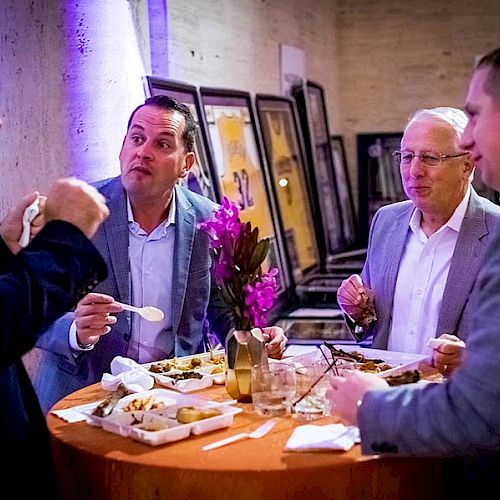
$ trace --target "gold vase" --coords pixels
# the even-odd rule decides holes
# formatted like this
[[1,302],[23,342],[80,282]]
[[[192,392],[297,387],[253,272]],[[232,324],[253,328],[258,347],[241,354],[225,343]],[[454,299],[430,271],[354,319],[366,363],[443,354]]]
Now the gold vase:
[[226,367],[226,389],[229,395],[241,402],[252,402],[251,389],[251,367],[255,365],[267,364],[267,354],[264,338],[262,332],[259,328],[254,328],[250,331],[242,331],[234,330],[229,333],[226,339],[225,345]]

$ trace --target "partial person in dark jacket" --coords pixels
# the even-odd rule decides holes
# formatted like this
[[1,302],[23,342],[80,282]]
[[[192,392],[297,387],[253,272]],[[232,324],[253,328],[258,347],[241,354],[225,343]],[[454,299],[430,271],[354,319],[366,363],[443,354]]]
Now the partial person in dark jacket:
[[4,454],[1,476],[18,498],[55,496],[54,481],[47,428],[36,396],[22,361],[21,356],[33,348],[38,338],[47,327],[106,276],[106,266],[101,256],[89,240],[108,214],[104,199],[93,187],[74,179],[56,181],[49,192],[43,212],[46,223],[30,244],[22,251],[18,243],[22,230],[23,211],[36,199],[37,193],[25,197],[5,218],[0,225],[0,438]]

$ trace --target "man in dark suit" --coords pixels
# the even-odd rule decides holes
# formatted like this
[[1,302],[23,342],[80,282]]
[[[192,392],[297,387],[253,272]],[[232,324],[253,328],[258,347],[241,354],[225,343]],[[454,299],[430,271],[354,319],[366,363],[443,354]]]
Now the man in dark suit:
[[[488,498],[500,485],[500,357],[500,229],[496,228],[476,283],[477,292],[471,309],[468,341],[463,361],[443,384],[415,385],[389,388],[384,380],[374,375],[354,371],[344,378],[333,378],[332,389],[328,394],[334,403],[336,413],[360,427],[363,454],[389,453],[395,455],[464,457],[466,477],[457,470],[453,479],[458,482],[465,477],[475,479],[460,492],[460,498]],[[480,59],[469,85],[465,108],[470,120],[462,136],[461,147],[469,152],[484,182],[500,192],[500,47]]]
[[[141,363],[202,352],[204,339],[210,329],[222,342],[232,325],[231,311],[218,299],[211,282],[209,244],[209,237],[198,227],[202,221],[212,218],[216,206],[209,200],[178,185],[178,180],[186,177],[195,160],[193,146],[196,123],[187,106],[167,96],[156,96],[148,99],[131,114],[120,155],[121,176],[96,183],[97,188],[106,198],[111,214],[93,240],[105,259],[110,273],[108,279],[80,302],[74,313],[69,313],[56,322],[38,344],[44,351],[35,379],[35,387],[43,410],[47,412],[57,400],[82,387],[98,382],[109,369],[111,360],[118,355],[129,357]],[[159,307],[166,315],[160,323],[150,323],[123,310],[114,300],[134,305]],[[286,338],[280,328],[272,327],[264,331],[269,335],[268,354],[278,357],[284,350]]]
[[[89,239],[108,214],[104,199],[93,187],[74,179],[58,180],[50,190],[44,209],[45,226],[27,248],[20,251],[18,241],[22,231],[23,210],[36,199],[36,193],[27,197],[9,213],[0,226],[0,398],[0,440],[4,453],[2,477],[16,497],[27,499],[28,495],[55,496],[47,427],[35,394],[20,357],[32,348],[45,328],[106,276],[105,263]],[[18,483],[15,478],[23,478]]]

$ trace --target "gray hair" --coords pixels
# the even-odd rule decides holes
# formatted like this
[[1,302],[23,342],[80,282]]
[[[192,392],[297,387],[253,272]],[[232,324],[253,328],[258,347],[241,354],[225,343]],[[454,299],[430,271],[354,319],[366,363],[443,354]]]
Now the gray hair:
[[415,112],[408,122],[405,128],[405,131],[411,124],[429,119],[439,119],[449,124],[453,129],[455,131],[457,142],[459,142],[467,124],[468,118],[466,114],[460,109],[451,107],[436,107],[438,108],[426,109],[420,109]]

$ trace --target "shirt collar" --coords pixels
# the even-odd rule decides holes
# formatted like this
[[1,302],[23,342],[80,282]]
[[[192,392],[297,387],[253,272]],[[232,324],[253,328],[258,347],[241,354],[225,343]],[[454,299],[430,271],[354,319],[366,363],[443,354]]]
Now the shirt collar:
[[[447,227],[459,233],[466,212],[471,193],[471,189],[470,184],[464,196],[464,197],[455,210],[450,218],[440,229]],[[415,208],[410,219],[409,224],[410,228],[414,234],[419,234],[420,230],[421,215],[421,211],[417,208]]]
[[[163,228],[162,231],[163,234],[170,225],[175,225],[176,209],[176,193],[175,188],[172,191],[172,195],[170,204],[169,208],[169,212],[165,221],[160,224],[157,229],[161,227]],[[126,196],[127,208],[127,214],[129,226],[132,230],[138,231],[141,229],[138,223],[134,219],[130,201],[128,196]]]

